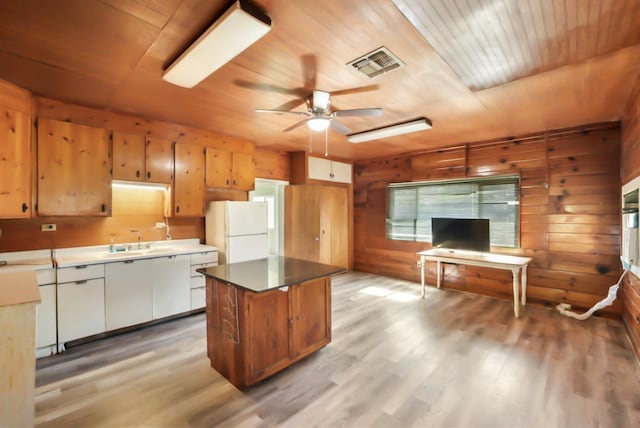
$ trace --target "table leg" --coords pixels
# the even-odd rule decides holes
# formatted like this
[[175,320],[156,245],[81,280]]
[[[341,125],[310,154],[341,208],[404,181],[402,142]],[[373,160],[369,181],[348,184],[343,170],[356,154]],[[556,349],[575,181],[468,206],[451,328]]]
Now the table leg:
[[425,298],[425,261],[424,256],[420,256],[421,270],[421,298]]
[[526,297],[527,277],[527,265],[522,266],[522,294],[521,298],[522,306],[526,306]]
[[519,290],[519,280],[520,270],[519,268],[517,269],[512,269],[513,283],[514,308],[514,314],[517,319],[519,316],[519,300],[520,295]]
[[437,261],[437,288],[440,289],[441,285],[441,262],[439,261]]

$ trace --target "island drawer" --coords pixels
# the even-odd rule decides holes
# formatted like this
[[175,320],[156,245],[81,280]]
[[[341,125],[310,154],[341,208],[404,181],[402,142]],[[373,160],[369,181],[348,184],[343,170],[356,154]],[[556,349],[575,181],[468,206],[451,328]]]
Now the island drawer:
[[218,251],[211,251],[210,252],[206,252],[191,254],[191,258],[190,261],[191,265],[201,264],[216,263],[218,262]]

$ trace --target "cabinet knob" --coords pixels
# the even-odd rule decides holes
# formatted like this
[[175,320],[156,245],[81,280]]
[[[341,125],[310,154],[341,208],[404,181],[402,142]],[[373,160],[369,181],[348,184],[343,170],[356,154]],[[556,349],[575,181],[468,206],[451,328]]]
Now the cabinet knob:
[[319,238],[321,237],[317,236],[313,238],[315,241],[319,241],[321,239]]
[[106,204],[102,204],[101,207],[101,212],[106,212],[107,206],[106,208]]
[[180,211],[180,207],[178,206],[176,206],[176,213],[179,213]]
[[233,182],[233,186],[237,186],[237,180],[234,179]]
[[23,203],[21,207],[22,211],[22,212],[26,212],[28,209],[28,205],[25,203]]
[[230,180],[228,179],[226,179],[226,185],[229,185],[230,184]]
[[147,173],[147,179],[150,179],[151,177],[151,173],[149,170]]
[[140,170],[137,170],[136,173],[136,177],[138,177],[139,178],[141,174],[140,175]]

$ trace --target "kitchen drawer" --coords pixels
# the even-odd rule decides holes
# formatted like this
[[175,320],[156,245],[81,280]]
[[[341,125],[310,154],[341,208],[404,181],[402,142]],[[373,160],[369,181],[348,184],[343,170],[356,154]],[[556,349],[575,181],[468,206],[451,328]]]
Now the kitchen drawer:
[[206,307],[206,296],[205,287],[193,289],[191,291],[191,310],[200,309]]
[[191,269],[190,273],[191,277],[203,276],[203,275],[195,271],[198,269],[204,268],[212,266],[217,266],[218,264],[216,260],[215,262],[196,264],[191,263]]
[[204,287],[206,285],[206,281],[204,275],[199,274],[196,276],[192,276],[190,280],[191,287],[190,287],[192,290],[198,288]]
[[56,273],[54,268],[48,268],[46,269],[39,269],[36,271],[37,281],[39,285],[54,284],[56,283]]
[[58,284],[78,281],[104,277],[104,264],[94,264],[92,265],[84,265],[60,268],[57,271],[57,280]]
[[218,263],[218,251],[208,251],[210,252],[205,252],[193,254],[191,256],[190,262],[193,266],[195,264]]

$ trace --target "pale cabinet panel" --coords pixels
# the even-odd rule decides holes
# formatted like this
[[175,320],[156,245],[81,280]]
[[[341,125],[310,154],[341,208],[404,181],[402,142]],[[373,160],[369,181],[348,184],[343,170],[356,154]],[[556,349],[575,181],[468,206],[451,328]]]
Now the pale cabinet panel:
[[61,284],[57,285],[58,311],[58,339],[60,345],[68,341],[105,332],[104,277]]
[[0,218],[27,218],[31,216],[31,137],[30,115],[0,107]]
[[109,263],[105,265],[105,307],[106,329],[111,330],[151,321],[153,316],[152,260],[147,258],[142,260],[130,260],[122,262]]
[[144,181],[145,163],[145,137],[140,135],[126,134],[117,131],[113,131],[113,178],[117,180],[136,181]]
[[308,158],[308,178],[313,179],[345,183],[352,183],[352,165],[347,163],[321,158],[310,156]]
[[153,306],[153,318],[157,319],[189,311],[191,307],[190,255],[180,255],[178,256],[171,256],[152,259]]
[[49,346],[55,346],[57,333],[56,322],[56,284],[40,285],[39,289],[41,297],[41,303],[36,306],[36,347],[41,348]]
[[169,140],[148,136],[146,139],[146,180],[152,182],[167,183],[171,183],[173,178],[173,152],[172,150],[173,142]]
[[177,142],[174,147],[175,173],[173,191],[172,189],[173,201],[173,213],[176,216],[193,217],[203,217],[205,212],[204,194],[205,184],[205,158],[202,145]]
[[111,212],[111,176],[112,162],[109,136],[105,130],[66,122],[44,119],[40,119],[38,125],[38,215],[59,215],[63,216],[84,215],[109,216]]

